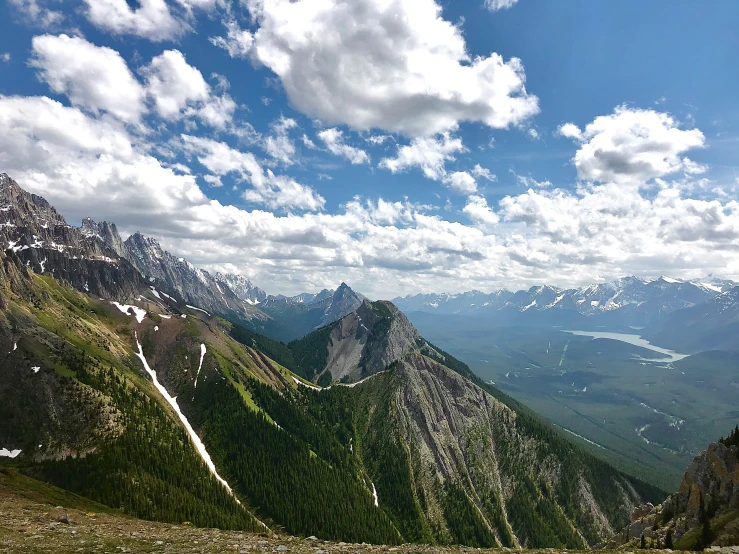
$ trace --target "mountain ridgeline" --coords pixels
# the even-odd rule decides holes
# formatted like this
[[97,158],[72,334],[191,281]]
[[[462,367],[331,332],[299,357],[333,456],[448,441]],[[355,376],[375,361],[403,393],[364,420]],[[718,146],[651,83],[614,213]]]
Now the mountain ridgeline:
[[[479,547],[506,546],[583,548],[603,541],[628,524],[632,509],[647,502],[660,503],[662,491],[620,472],[574,445],[520,404],[480,380],[464,364],[423,339],[405,316],[390,302],[369,302],[345,285],[317,297],[244,299],[249,287],[211,275],[161,250],[156,242],[136,234],[121,242],[114,225],[85,221],[82,228],[70,227],[52,207],[5,177],[1,186],[4,251],[0,253],[0,353],[0,419],[0,462],[16,465],[22,472],[134,516],[154,520],[249,531],[276,532],[355,542],[457,544]],[[258,324],[288,333],[309,332],[284,343],[257,332]],[[294,314],[298,324],[288,329],[264,305]]]
[[709,277],[701,280],[685,281],[662,276],[656,279],[644,279],[636,277],[628,277],[607,283],[596,284],[581,288],[565,289],[546,285],[513,292],[504,289],[489,293],[474,291],[458,294],[420,294],[393,299],[394,303],[406,313],[419,312],[447,315],[460,315],[484,318],[507,325],[563,325],[582,326],[576,328],[613,328],[646,327],[658,323],[670,314],[700,305],[731,291],[736,295],[736,282]]

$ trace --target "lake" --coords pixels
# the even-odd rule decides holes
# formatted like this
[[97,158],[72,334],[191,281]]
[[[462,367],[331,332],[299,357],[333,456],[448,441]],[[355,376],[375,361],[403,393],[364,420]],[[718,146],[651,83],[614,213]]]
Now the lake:
[[644,348],[667,355],[669,358],[649,360],[659,362],[674,362],[686,358],[690,354],[681,354],[671,350],[666,349],[653,345],[648,341],[639,335],[613,332],[575,331],[577,330],[562,330],[565,332],[580,336],[586,336],[594,338],[602,338],[616,340]]

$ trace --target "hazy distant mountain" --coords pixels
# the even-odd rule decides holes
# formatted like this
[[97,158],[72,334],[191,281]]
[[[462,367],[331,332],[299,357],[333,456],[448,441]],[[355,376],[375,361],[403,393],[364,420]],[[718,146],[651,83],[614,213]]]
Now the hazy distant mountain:
[[700,304],[671,313],[658,323],[642,331],[643,336],[654,343],[683,352],[695,352],[709,350],[735,350],[739,348],[739,286],[730,289]]
[[256,305],[266,301],[267,295],[263,290],[256,286],[247,278],[240,275],[229,274],[225,274],[217,272],[213,276],[216,281],[220,284],[224,284],[230,288],[239,298],[250,304]]
[[[685,281],[663,277],[651,280],[634,277],[626,277],[610,283],[597,284],[575,289],[563,289],[548,285],[512,292],[504,289],[490,293],[475,291],[457,294],[420,294],[393,299],[394,303],[405,312],[421,311],[430,313],[472,315],[492,317],[513,317],[530,322],[541,321],[554,324],[559,317],[566,321],[573,317],[566,312],[596,318],[599,322],[623,325],[643,326],[669,313],[705,302],[733,286],[733,282],[709,278],[698,281]],[[526,314],[521,319],[515,314]],[[552,314],[544,317],[545,312]]]
[[316,294],[305,293],[294,297],[276,296],[270,296],[258,307],[273,319],[274,325],[266,326],[260,331],[269,336],[287,342],[302,337],[316,329],[331,323],[341,318],[357,309],[364,299],[362,295],[354,291],[344,282],[334,291],[324,290]]

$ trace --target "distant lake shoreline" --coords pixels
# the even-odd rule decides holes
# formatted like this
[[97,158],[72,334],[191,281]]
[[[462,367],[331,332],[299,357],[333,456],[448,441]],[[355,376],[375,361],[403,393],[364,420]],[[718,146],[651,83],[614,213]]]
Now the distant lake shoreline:
[[580,331],[576,330],[563,330],[561,331],[579,336],[586,336],[594,338],[602,338],[620,341],[667,355],[670,358],[647,360],[658,362],[673,362],[681,360],[689,356],[689,354],[684,354],[678,353],[672,350],[666,349],[653,345],[648,341],[639,335],[613,332]]

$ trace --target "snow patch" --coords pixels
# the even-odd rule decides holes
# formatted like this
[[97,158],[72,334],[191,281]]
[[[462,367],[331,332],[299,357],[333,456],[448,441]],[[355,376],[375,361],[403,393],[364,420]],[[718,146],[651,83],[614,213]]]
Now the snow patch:
[[160,294],[165,297],[171,300],[176,302],[176,299],[162,291],[159,291]]
[[130,315],[129,310],[133,310],[135,317],[138,323],[142,322],[146,314],[146,310],[133,305],[122,305],[115,301],[110,302],[117,307],[121,312],[127,315]]
[[186,305],[187,308],[203,312],[204,313],[209,316],[211,315],[205,310],[194,306],[188,305]]
[[295,382],[296,384],[314,390],[319,391],[323,390],[319,387],[313,386],[306,383],[294,376],[292,376],[292,378]]
[[197,388],[197,383],[200,371],[201,371],[203,360],[206,353],[206,345],[201,343],[200,348],[200,358],[199,365],[195,380],[194,387]]
[[154,329],[155,332],[159,330],[159,327],[157,326],[155,326]]
[[721,287],[719,287],[709,283],[708,283],[701,282],[697,284],[705,288],[718,293],[721,293],[722,291]]
[[152,293],[157,298],[161,300],[161,297],[159,293],[155,288],[154,286],[150,286]]
[[18,449],[12,450],[8,450],[7,448],[3,448],[1,449],[0,450],[0,457],[5,457],[14,458],[18,456],[22,451]]
[[41,367],[39,366],[35,366],[31,367],[31,369],[34,373],[38,373],[40,371]]
[[158,315],[164,319],[171,319],[172,316],[167,314],[160,314]]

